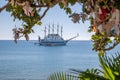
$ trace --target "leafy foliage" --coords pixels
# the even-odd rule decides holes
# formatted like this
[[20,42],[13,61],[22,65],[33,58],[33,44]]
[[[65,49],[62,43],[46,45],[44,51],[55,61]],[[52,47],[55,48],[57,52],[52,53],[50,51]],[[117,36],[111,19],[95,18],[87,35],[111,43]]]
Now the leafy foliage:
[[[82,7],[83,13],[87,15],[84,19],[84,21],[83,22],[87,20],[90,20],[91,24],[89,28],[88,32],[95,32],[95,33],[92,37],[92,41],[94,42],[94,46],[93,50],[97,51],[101,54],[103,55],[107,51],[112,49],[117,45],[118,45],[120,41],[117,41],[114,39],[119,38],[120,38],[120,27],[119,29],[120,21],[120,8],[119,4],[120,6],[120,1],[116,0],[80,0],[80,3],[82,3]],[[72,16],[72,20],[74,23],[79,22],[79,20],[83,19],[83,17],[82,17],[78,19],[78,18],[79,17],[75,18],[76,15]],[[77,15],[81,15],[81,13],[76,13]],[[71,14],[73,15],[75,13]]]
[[99,58],[100,64],[101,62],[102,72],[105,77],[106,78],[110,80],[119,80],[120,78],[120,54],[118,53],[119,54],[115,54],[115,56],[109,57],[105,56],[105,57],[100,56]]
[[68,73],[60,72],[55,73],[51,74],[48,78],[48,80],[78,80],[79,78]]
[[100,73],[98,69],[91,68],[93,69],[87,69],[84,71],[83,71],[72,69],[73,72],[77,72],[78,76],[79,79],[82,80],[105,80],[107,79],[102,76],[98,74]]

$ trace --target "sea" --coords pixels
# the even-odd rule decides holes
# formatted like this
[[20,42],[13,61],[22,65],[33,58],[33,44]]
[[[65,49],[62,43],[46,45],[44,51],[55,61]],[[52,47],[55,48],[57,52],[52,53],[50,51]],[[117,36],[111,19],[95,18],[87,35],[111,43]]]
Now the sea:
[[[100,68],[100,66],[98,58],[98,53],[92,50],[93,46],[93,43],[90,41],[72,41],[68,42],[66,46],[41,46],[33,44],[38,41],[34,40],[30,40],[28,41],[20,40],[17,43],[17,44],[12,40],[0,40],[0,80],[47,80],[48,76],[53,73],[56,72],[70,72],[70,69],[85,70],[88,68],[90,69],[93,68]],[[116,53],[120,51],[120,45],[117,46],[117,47],[106,53],[108,54],[112,54]]]

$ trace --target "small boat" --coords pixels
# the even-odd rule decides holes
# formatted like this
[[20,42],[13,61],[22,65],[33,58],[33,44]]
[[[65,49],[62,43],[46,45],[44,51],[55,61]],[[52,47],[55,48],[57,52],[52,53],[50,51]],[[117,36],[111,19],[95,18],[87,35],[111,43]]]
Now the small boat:
[[63,33],[62,28],[61,26],[61,36],[58,34],[59,30],[59,25],[57,28],[57,33],[54,33],[54,27],[53,25],[52,33],[50,33],[50,27],[49,25],[48,34],[47,36],[46,33],[46,26],[44,31],[45,33],[44,39],[41,39],[39,35],[38,38],[38,42],[34,44],[38,44],[42,46],[63,46],[67,44],[67,42],[79,36],[79,34],[76,35],[78,36],[75,36],[67,40],[64,40],[62,37],[62,31]]

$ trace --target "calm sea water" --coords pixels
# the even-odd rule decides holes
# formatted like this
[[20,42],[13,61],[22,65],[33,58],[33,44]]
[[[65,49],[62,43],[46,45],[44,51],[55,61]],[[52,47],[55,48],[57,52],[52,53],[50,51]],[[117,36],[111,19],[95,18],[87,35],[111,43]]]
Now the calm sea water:
[[[18,44],[16,44],[12,41],[2,41],[1,39],[0,44],[0,80],[42,80],[47,78],[47,76],[54,72],[59,72],[64,71],[68,72],[71,68],[77,69],[84,70],[87,68],[99,68],[99,64],[98,57],[96,52],[92,51],[92,42],[90,41],[73,41],[69,42],[66,46],[59,46],[49,47],[33,45],[35,44],[33,43],[37,41],[18,41]],[[108,53],[114,53],[118,51],[120,46],[119,46],[110,52]]]

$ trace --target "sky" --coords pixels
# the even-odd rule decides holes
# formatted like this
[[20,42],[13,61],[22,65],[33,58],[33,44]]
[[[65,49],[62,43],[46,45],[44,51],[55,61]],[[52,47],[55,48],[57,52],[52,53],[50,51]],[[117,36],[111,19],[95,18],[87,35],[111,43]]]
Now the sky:
[[[38,39],[38,35],[41,36],[42,39],[44,36],[44,31],[43,31],[45,26],[49,25],[47,24],[52,24],[54,23],[55,25],[60,24],[58,25],[63,26],[63,37],[65,40],[75,36],[78,34],[76,33],[79,33],[79,37],[78,37],[75,39],[73,40],[90,40],[92,34],[88,32],[88,28],[90,24],[91,23],[89,21],[84,22],[86,23],[79,22],[81,23],[74,23],[70,20],[72,19],[68,17],[70,16],[66,14],[64,10],[60,9],[60,7],[56,5],[56,6],[52,8],[48,11],[46,15],[41,21],[42,21],[42,25],[40,26],[35,25],[33,29],[36,32],[29,35],[31,41],[32,40],[36,40]],[[10,13],[9,13],[4,10],[4,12],[3,10],[0,14],[0,40],[13,40],[14,38],[13,39],[13,34],[12,30],[15,26],[20,27],[21,27],[21,21],[16,20],[14,23],[13,18],[14,17],[11,17]],[[80,4],[76,4],[75,6],[71,7],[74,13],[75,12],[81,12],[81,8]],[[0,7],[5,4],[5,0],[0,0]],[[24,38],[21,38],[21,40],[24,40]]]

